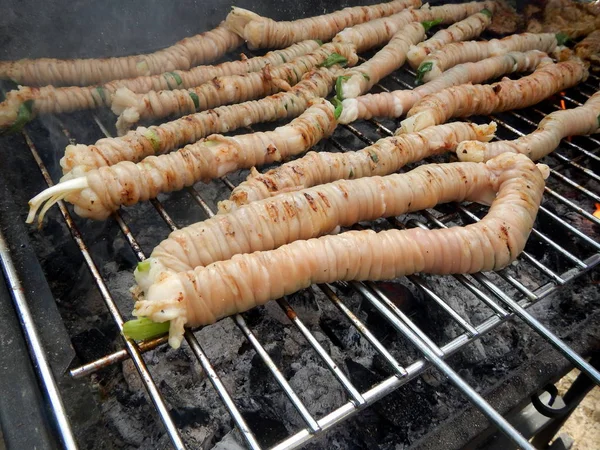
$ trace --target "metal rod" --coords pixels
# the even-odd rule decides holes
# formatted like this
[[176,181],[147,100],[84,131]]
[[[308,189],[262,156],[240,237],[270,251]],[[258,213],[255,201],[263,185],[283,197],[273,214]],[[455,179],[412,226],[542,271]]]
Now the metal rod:
[[24,333],[28,348],[33,360],[35,370],[41,382],[41,386],[44,394],[51,407],[52,414],[58,430],[61,442],[66,449],[75,450],[77,446],[66,411],[43,346],[25,296],[24,290],[12,260],[8,246],[1,229],[0,231],[0,260],[19,320]]

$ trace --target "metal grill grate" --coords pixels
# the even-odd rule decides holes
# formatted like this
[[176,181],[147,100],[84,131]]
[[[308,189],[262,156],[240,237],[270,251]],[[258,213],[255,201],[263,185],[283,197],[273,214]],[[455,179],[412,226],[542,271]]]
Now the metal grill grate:
[[[532,285],[527,285],[516,278],[510,268],[494,274],[457,275],[453,277],[465,290],[490,308],[490,315],[476,326],[454,309],[436,291],[435,277],[410,276],[411,282],[419,288],[428,299],[440,306],[463,331],[458,337],[438,346],[373,282],[317,286],[365,340],[369,342],[393,371],[393,375],[365,391],[360,391],[337,365],[286,299],[277,300],[279,306],[320,357],[323,363],[345,390],[348,402],[319,419],[314,418],[247,324],[243,314],[223,320],[233,320],[242,332],[304,421],[306,427],[276,445],[274,449],[289,449],[298,447],[415,378],[432,365],[442,372],[453,384],[493,422],[522,447],[528,447],[528,443],[443,360],[514,316],[522,320],[549,342],[565,357],[600,384],[600,375],[584,360],[562,342],[531,315],[526,308],[597,266],[600,261],[600,243],[567,218],[542,206],[539,215],[559,229],[571,233],[583,249],[578,254],[566,248],[542,230],[534,229],[531,240],[544,244],[561,262],[558,270],[525,251],[518,261],[518,266],[531,265],[539,275]],[[552,170],[545,194],[571,213],[599,227],[600,220],[589,213],[594,202],[600,203],[600,193],[583,185],[581,180],[600,181],[600,175],[585,166],[587,161],[600,162],[600,142],[591,136],[574,140],[564,140],[560,148],[546,159]],[[125,340],[123,349],[71,370],[70,375],[77,378],[89,375],[105,367],[131,358],[167,432],[175,448],[185,448],[180,432],[169,412],[162,394],[145,364],[142,353],[167,343],[166,336],[137,344]],[[350,289],[359,294],[381,314],[395,329],[418,349],[423,357],[405,366],[395,358],[348,306],[342,293]],[[562,100],[570,107],[578,106],[596,91],[599,78],[592,75],[588,81],[562,95],[535,107],[523,111],[500,114],[491,118],[498,123],[500,137],[512,139],[535,127],[544,115],[559,107]],[[255,449],[261,448],[256,437],[246,422],[194,333],[188,330],[185,334],[185,340],[215,388],[249,447]],[[472,204],[425,211],[419,220],[413,219],[405,223],[397,219],[389,219],[389,226],[435,228],[478,221],[483,209]],[[91,273],[115,324],[122,330],[123,317],[94,260],[93,252],[63,203],[59,202],[60,211]],[[369,136],[382,137],[392,135],[392,130],[383,123],[374,120],[340,127],[326,145],[342,151],[350,150],[341,133],[354,137],[354,142],[364,146],[374,142]],[[410,87],[415,74],[403,68],[379,84],[375,89],[387,90]],[[141,246],[120,212],[112,216],[139,260],[146,259]],[[24,132],[25,140],[47,183],[51,186],[53,181],[29,134]],[[193,200],[209,218],[214,214],[199,188],[186,189]],[[178,226],[159,200],[152,200],[153,207],[172,231]],[[223,177],[222,199],[226,198],[234,185],[228,178]],[[94,116],[95,123],[105,135],[109,133],[98,116]],[[62,422],[69,422],[59,407],[53,411]],[[69,430],[67,425],[61,429],[67,446]],[[30,324],[26,328],[27,333],[35,333],[34,327]],[[62,127],[65,137],[70,138],[69,131]]]

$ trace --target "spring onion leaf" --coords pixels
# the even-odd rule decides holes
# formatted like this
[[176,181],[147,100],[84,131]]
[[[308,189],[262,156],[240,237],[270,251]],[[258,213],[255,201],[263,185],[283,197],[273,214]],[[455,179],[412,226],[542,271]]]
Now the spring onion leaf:
[[151,265],[150,260],[145,260],[140,262],[139,262],[137,266],[137,271],[142,273],[147,272],[150,270]]
[[558,46],[565,45],[566,42],[570,40],[569,36],[567,34],[560,32],[555,35],[557,42]]
[[193,101],[196,110],[200,109],[199,98],[196,93],[192,92],[188,92],[188,93]]
[[370,81],[370,76],[366,74],[363,73],[362,76],[368,81]]
[[105,103],[106,105],[106,95],[103,87],[97,87],[96,89],[104,104]]
[[319,67],[324,67],[328,68],[334,65],[339,64],[343,66],[344,66],[349,62],[346,58],[341,55],[337,53],[333,53],[328,56],[324,62],[319,65]]
[[441,19],[437,19],[435,20],[429,21],[425,21],[421,23],[423,27],[426,32],[428,31],[435,26],[439,25],[442,21]]
[[182,80],[179,74],[175,72],[169,72],[171,75],[176,81],[178,85],[180,85],[182,84]]
[[482,10],[479,12],[489,17],[492,17],[493,13],[488,9],[486,8]]
[[418,68],[417,71],[417,75],[415,80],[417,84],[421,84],[423,76],[428,72],[432,70],[433,66],[433,62],[429,61],[431,62],[426,62],[421,64]]
[[336,97],[335,96],[332,100],[333,105],[335,106],[334,113],[334,117],[337,121],[338,120],[343,110],[343,105],[341,101]]
[[20,105],[17,113],[17,117],[14,123],[2,133],[4,134],[9,134],[16,133],[21,131],[25,125],[33,119],[33,114],[32,109],[34,100],[27,100]]
[[323,41],[319,39],[315,39],[315,40],[319,45],[320,46],[324,45]]
[[283,63],[287,63],[287,60],[283,54],[280,54],[281,60],[282,58]]
[[342,88],[343,82],[347,81],[351,77],[349,76],[340,76],[336,79],[336,83],[335,87],[336,91],[336,96],[339,100],[343,100]]
[[371,151],[372,152],[369,152],[370,157],[374,163],[378,163],[379,162],[379,158],[377,154],[376,153]]
[[205,140],[202,144],[208,147],[213,147],[218,145],[219,143],[218,141],[214,140]]
[[150,141],[152,146],[155,153],[158,153],[160,150],[160,140],[159,136],[152,130],[150,129],[145,133],[145,137]]
[[137,341],[148,339],[167,333],[169,330],[170,322],[157,323],[147,318],[143,317],[137,319],[131,320],[124,323],[123,328],[123,334],[128,337]]
[[598,124],[599,128],[600,126],[600,116],[599,114],[597,118]]
[[349,174],[349,178],[354,178],[354,173],[353,168],[351,168]]

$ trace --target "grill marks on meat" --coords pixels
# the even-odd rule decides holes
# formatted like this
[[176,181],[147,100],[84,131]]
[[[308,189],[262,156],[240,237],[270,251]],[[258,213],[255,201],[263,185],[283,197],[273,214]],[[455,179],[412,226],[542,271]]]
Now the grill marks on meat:
[[226,62],[218,65],[204,66],[198,66],[186,71],[180,70],[153,75],[110,81],[100,86],[70,87],[63,87],[45,86],[40,88],[24,87],[8,92],[5,101],[0,104],[0,128],[10,126],[17,118],[19,107],[27,101],[33,100],[31,107],[33,114],[40,114],[59,113],[103,107],[110,107],[113,102],[113,96],[119,88],[125,88],[135,93],[145,93],[150,91],[191,88],[199,85],[216,77],[240,74],[262,70],[267,65],[276,66],[297,57],[318,49],[320,44],[313,40],[309,40],[294,45],[286,49],[269,52],[264,56]]
[[457,154],[460,160],[467,161],[486,161],[502,153],[517,153],[524,154],[534,160],[540,159],[555,150],[560,144],[561,139],[570,136],[593,134],[599,132],[600,102],[600,92],[596,92],[583,106],[568,110],[560,110],[547,115],[539,124],[538,128],[532,133],[512,141],[500,141],[485,143],[474,141],[467,141],[460,144],[457,149]]
[[420,100],[427,95],[437,92],[450,87],[468,83],[480,83],[512,72],[528,72],[534,70],[542,62],[546,64],[553,61],[545,53],[535,50],[526,53],[516,52],[511,52],[504,55],[488,58],[478,62],[460,64],[445,72],[439,77],[414,89],[402,90],[363,95],[354,99],[347,99],[343,101],[343,109],[339,121],[341,123],[349,123],[359,119],[370,119],[374,117],[399,117],[409,110]]
[[451,124],[428,128],[419,133],[413,133],[381,139],[376,143],[359,151],[342,153],[310,152],[304,157],[285,164],[264,174],[251,174],[246,181],[234,189],[229,200],[218,203],[220,213],[229,212],[245,204],[272,196],[276,194],[309,187],[342,179],[353,179],[393,173],[408,163],[419,161],[428,156],[454,150],[461,141],[474,139],[488,141],[492,139],[495,131],[495,124],[479,125],[458,122]]
[[422,79],[427,82],[439,77],[445,71],[458,64],[468,62],[475,62],[493,56],[503,55],[509,52],[523,52],[531,50],[539,50],[548,53],[553,51],[557,46],[556,36],[552,33],[525,33],[514,35],[501,39],[493,39],[489,41],[471,41],[451,43],[434,52],[424,59],[420,67],[424,70],[426,66],[430,66],[423,74]]
[[349,7],[329,14],[292,21],[275,21],[242,8],[233,7],[225,22],[229,28],[246,40],[249,48],[281,48],[306,39],[320,39],[324,41],[329,40],[344,28],[382,17],[391,15],[410,7],[418,7],[422,4],[420,0],[393,0],[393,1],[370,6]]
[[[396,215],[411,202],[418,201],[422,205],[433,205],[437,201],[463,200],[472,195],[477,202],[493,199],[489,212],[479,223],[450,229],[424,230],[353,231],[306,241],[296,241],[273,250],[235,255],[228,260],[161,277],[135,305],[134,315],[148,317],[156,322],[170,321],[169,344],[177,348],[182,340],[184,326],[196,326],[211,323],[222,317],[247,310],[316,283],[325,283],[341,280],[382,280],[419,272],[442,274],[475,272],[501,269],[514,260],[523,249],[532,228],[543,193],[544,177],[531,160],[521,155],[502,155],[486,164],[465,163],[422,166],[409,174],[349,181],[340,181],[318,189],[330,188],[328,215],[336,211],[351,220],[359,219],[358,210],[366,207],[370,212],[369,217],[388,214]],[[349,200],[334,188],[342,183],[362,186]],[[263,239],[274,246],[273,236]],[[240,210],[249,210],[258,204],[250,204]],[[466,184],[463,178],[473,176]],[[228,216],[222,216],[219,220],[228,220]],[[304,229],[304,224],[298,224],[298,229]],[[389,190],[381,183],[389,183]],[[268,201],[277,201],[281,196]]]
[[271,121],[298,116],[307,109],[310,100],[325,97],[332,87],[338,69],[335,65],[332,69],[321,68],[313,70],[305,75],[304,79],[289,91],[275,94],[259,100],[221,107],[186,116],[176,120],[147,128],[141,126],[121,137],[101,139],[92,145],[70,145],[66,147],[65,155],[61,160],[61,165],[65,174],[64,180],[80,176],[89,170],[126,161],[137,162],[148,156],[165,153],[194,142],[213,133],[226,132],[256,123]]
[[418,22],[440,20],[442,24],[452,24],[478,12],[484,9],[494,10],[495,4],[492,0],[483,2],[473,2],[461,4],[453,4],[431,7],[423,7],[419,9],[409,9],[393,15],[374,20],[342,30],[333,38],[334,42],[347,42],[355,45],[358,53],[386,44],[399,31],[405,26],[412,22]]
[[408,61],[412,68],[416,69],[429,54],[452,42],[464,41],[476,38],[489,26],[492,20],[491,14],[480,12],[469,17],[435,33],[430,39],[412,46],[407,54]]
[[388,44],[370,59],[356,68],[346,70],[342,75],[344,78],[341,84],[341,92],[336,93],[343,98],[354,98],[366,92],[370,89],[383,78],[402,66],[405,62],[408,51],[412,45],[422,41],[425,37],[425,29],[421,23],[415,22],[407,25],[400,31],[394,35]]
[[305,73],[323,63],[331,54],[336,53],[346,58],[351,66],[357,62],[357,56],[352,46],[347,44],[326,44],[310,53],[297,57],[291,61],[274,67],[268,66],[259,72],[213,78],[211,81],[190,89],[182,89],[155,91],[137,95],[124,88],[118,89],[113,100],[113,112],[118,115],[122,126],[130,126],[143,119],[156,119],[172,115],[181,116],[227,104],[242,102],[274,94],[286,87],[292,86],[299,82]]
[[46,85],[63,86],[67,85],[86,86],[120,79],[159,74],[175,70],[187,70],[196,65],[213,61],[240,46],[244,41],[222,24],[213,30],[183,39],[172,46],[150,54],[100,59],[85,59],[63,60],[46,58],[36,59],[25,59],[17,61],[0,61],[0,79],[11,79],[20,84],[31,85]]
[[537,103],[555,93],[573,86],[586,79],[588,75],[587,65],[577,59],[555,64],[551,63],[542,65],[531,74],[518,80],[507,79],[491,85],[475,85],[467,84],[446,89],[434,94],[430,94],[414,105],[408,113],[408,118],[401,122],[401,131],[406,132],[418,131],[432,125],[443,123],[453,117],[466,117],[474,115],[488,115],[493,113],[523,108]]

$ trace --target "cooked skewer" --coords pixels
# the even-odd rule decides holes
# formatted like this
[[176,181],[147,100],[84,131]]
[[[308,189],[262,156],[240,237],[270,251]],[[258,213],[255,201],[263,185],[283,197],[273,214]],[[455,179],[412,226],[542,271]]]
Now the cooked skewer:
[[187,116],[167,123],[147,128],[139,127],[122,137],[101,139],[93,145],[68,145],[61,161],[63,173],[68,174],[63,180],[75,178],[92,169],[113,165],[121,161],[137,162],[148,156],[166,153],[194,142],[213,133],[226,132],[256,123],[271,121],[299,116],[307,107],[310,100],[326,96],[331,89],[340,66],[335,66],[331,69],[321,68],[307,73],[304,79],[287,92],[282,92],[259,100],[221,107]]
[[264,173],[252,172],[247,179],[233,190],[229,200],[219,202],[219,213],[230,212],[243,205],[281,193],[301,189],[342,179],[355,179],[377,175],[387,175],[396,171],[407,164],[421,160],[426,157],[454,150],[461,141],[475,139],[487,142],[492,139],[496,128],[495,124],[479,125],[458,122],[429,128],[419,133],[410,133],[381,139],[374,144],[358,151],[338,153],[318,152],[310,152],[305,156]]
[[588,75],[587,65],[578,59],[558,63],[541,65],[533,73],[518,80],[507,79],[490,85],[475,85],[467,84],[448,88],[425,97],[413,106],[407,114],[408,118],[402,121],[399,131],[404,132],[414,132],[436,124],[444,123],[452,117],[468,117],[474,115],[488,115],[493,113],[523,108],[536,104],[553,94],[573,86],[586,79]]
[[315,50],[321,45],[317,41],[309,40],[294,45],[286,49],[273,51],[263,56],[227,62],[212,66],[199,66],[186,71],[181,70],[154,75],[111,81],[100,86],[68,87],[47,86],[35,88],[25,86],[7,93],[5,101],[0,104],[0,128],[16,125],[15,121],[20,117],[19,126],[12,127],[13,131],[18,131],[20,126],[31,120],[38,114],[60,113],[111,106],[114,93],[120,88],[126,88],[135,93],[143,93],[155,90],[180,89],[195,87],[216,77],[259,71],[268,65],[280,65],[294,58]]
[[120,126],[129,128],[140,120],[156,119],[174,115],[179,117],[223,105],[251,100],[273,94],[298,83],[306,72],[317,66],[330,67],[335,64],[355,63],[357,58],[352,45],[329,43],[305,55],[299,56],[284,64],[275,67],[267,66],[262,71],[214,78],[210,81],[194,88],[156,91],[136,95],[125,88],[118,89],[113,99],[112,111],[119,116]]
[[345,42],[355,44],[358,53],[383,45],[389,41],[403,27],[412,22],[439,21],[440,24],[452,24],[459,21],[484,9],[494,12],[496,2],[490,1],[483,2],[472,2],[461,4],[453,4],[431,7],[426,5],[419,9],[408,9],[390,16],[374,20],[342,30],[334,37],[333,42]]
[[442,29],[436,33],[429,39],[411,47],[407,55],[408,61],[412,68],[416,69],[427,56],[434,51],[438,50],[448,43],[469,40],[476,38],[491,24],[492,12],[487,9],[483,9],[482,11],[472,15],[467,18],[452,25],[446,29]]
[[0,61],[0,79],[10,79],[20,84],[31,85],[47,85],[62,86],[69,85],[86,86],[116,80],[163,73],[175,70],[186,70],[196,65],[211,62],[240,46],[243,41],[239,36],[222,24],[213,30],[184,39],[165,49],[150,54],[98,59],[83,59],[63,60],[47,58],[12,61]]
[[395,34],[387,45],[366,62],[357,67],[349,69],[343,72],[338,79],[336,86],[337,97],[340,99],[356,97],[366,92],[384,77],[403,65],[406,60],[406,56],[410,46],[422,41],[429,26],[428,24],[422,24],[418,22],[414,22],[406,25],[403,29]]
[[502,39],[493,39],[489,41],[472,41],[451,43],[432,53],[422,61],[417,70],[417,82],[428,82],[438,77],[445,71],[458,64],[468,62],[475,62],[493,56],[498,56],[510,52],[523,52],[531,50],[538,50],[548,53],[554,51],[559,43],[555,34],[551,33],[525,33],[512,35]]
[[588,99],[584,105],[573,109],[556,111],[546,116],[539,124],[538,128],[532,133],[512,141],[500,141],[485,143],[474,141],[468,141],[460,143],[456,153],[460,160],[467,161],[486,161],[502,153],[517,153],[524,154],[534,160],[538,160],[555,150],[560,144],[561,139],[569,136],[588,135],[600,132],[600,91],[596,93]]
[[75,212],[80,216],[100,220],[105,219],[122,205],[128,206],[156,197],[159,193],[179,190],[200,181],[207,182],[238,169],[249,168],[281,160],[306,151],[323,138],[329,136],[335,128],[334,107],[327,101],[320,99],[314,101],[312,106],[289,124],[268,132],[260,132],[230,137],[215,135],[170,154],[148,157],[137,164],[127,161],[89,171],[80,177],[59,183],[35,196],[29,203],[31,210],[26,222],[31,223],[40,207],[44,206],[37,220],[41,225],[45,212],[58,200],[63,199],[75,206]]
[[[543,195],[545,167],[538,169],[531,160],[521,155],[503,155],[485,164],[464,163],[422,166],[409,174],[342,182],[331,184],[325,198],[314,197],[315,207],[330,215],[336,210],[350,222],[359,218],[358,210],[366,206],[373,212],[367,216],[396,215],[409,209],[414,197],[422,206],[434,205],[436,201],[469,200],[486,202],[493,198],[489,212],[480,222],[462,227],[432,230],[421,229],[374,231],[353,231],[306,241],[297,241],[274,250],[234,255],[231,259],[184,272],[166,274],[144,294],[139,293],[133,314],[157,322],[170,321],[169,344],[176,348],[180,345],[185,326],[193,327],[212,323],[223,317],[249,309],[316,283],[326,283],[342,280],[376,280],[389,279],[418,272],[442,274],[467,273],[500,269],[511,263],[522,251],[530,233]],[[346,197],[336,185],[362,184],[367,182],[371,185]],[[286,214],[282,209],[276,213],[281,217]],[[329,201],[329,192],[336,197]]]
[[437,78],[414,89],[401,90],[364,95],[353,99],[343,99],[339,123],[349,123],[359,119],[370,119],[374,117],[390,117],[394,118],[402,116],[420,100],[427,95],[437,92],[450,87],[470,83],[481,83],[489,79],[493,79],[505,74],[516,72],[528,72],[534,70],[541,63],[547,64],[553,62],[545,53],[535,50],[526,53],[512,52],[500,56],[488,58],[478,62],[461,64],[450,69]]
[[600,63],[600,30],[596,30],[591,33],[585,38],[575,46],[575,51],[576,55],[582,59],[588,60],[593,62],[597,64]]
[[337,33],[347,27],[396,13],[410,7],[418,7],[422,4],[420,0],[394,0],[389,2],[370,6],[361,6],[345,8],[329,14],[292,21],[274,21],[242,8],[233,7],[225,22],[229,28],[245,39],[250,48],[281,48],[306,39],[320,39],[324,41],[330,40]]

